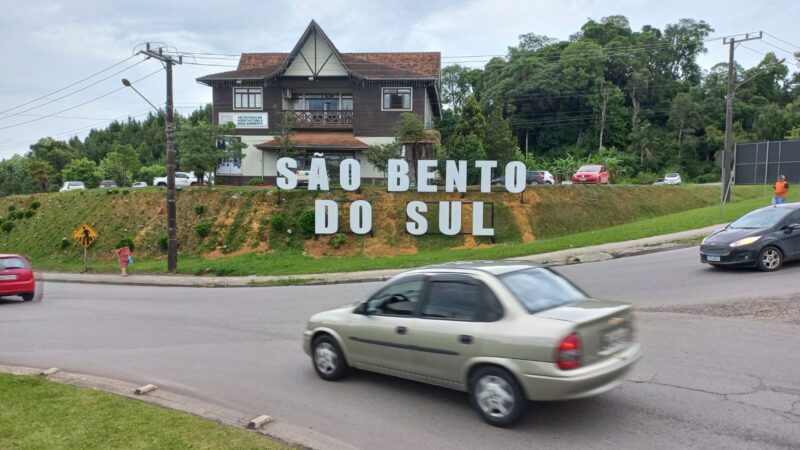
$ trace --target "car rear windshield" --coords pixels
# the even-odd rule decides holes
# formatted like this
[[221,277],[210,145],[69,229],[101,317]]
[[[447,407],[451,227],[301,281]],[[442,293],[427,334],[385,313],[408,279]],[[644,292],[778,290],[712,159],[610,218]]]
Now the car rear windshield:
[[581,300],[588,296],[566,279],[550,270],[541,268],[533,268],[509,273],[499,277],[502,281],[531,314],[561,306]]
[[27,264],[21,258],[15,257],[9,257],[7,258],[0,258],[0,270],[18,269],[22,269],[27,268]]
[[580,166],[579,172],[599,172],[600,170],[600,166],[598,165],[585,165],[581,167]]
[[82,182],[69,182],[69,185],[72,186],[78,187],[80,186],[84,186],[84,183]]
[[769,228],[774,226],[791,212],[791,210],[786,208],[774,208],[770,208],[753,211],[743,216],[734,222],[730,224],[729,228],[742,229],[754,229]]
[[680,175],[676,173],[670,173],[666,175],[666,177],[671,178],[676,178]]

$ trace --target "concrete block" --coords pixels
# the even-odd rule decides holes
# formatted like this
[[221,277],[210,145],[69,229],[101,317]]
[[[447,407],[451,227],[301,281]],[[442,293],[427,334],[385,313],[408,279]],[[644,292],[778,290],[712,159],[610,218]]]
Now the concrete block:
[[134,394],[139,395],[144,395],[157,389],[157,386],[156,386],[152,384],[148,384],[137,388],[134,392]]
[[47,376],[52,375],[61,371],[61,369],[52,367],[54,368],[49,368],[41,371],[40,374],[40,375]]
[[256,430],[261,428],[265,425],[273,421],[271,417],[267,415],[262,415],[253,419],[247,424],[247,428]]

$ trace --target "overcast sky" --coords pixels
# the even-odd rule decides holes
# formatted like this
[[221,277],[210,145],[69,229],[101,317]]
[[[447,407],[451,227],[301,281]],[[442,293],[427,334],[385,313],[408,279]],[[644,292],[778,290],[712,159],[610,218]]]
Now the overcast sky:
[[[67,0],[49,1],[27,0],[8,3],[0,17],[0,111],[4,111],[64,87],[131,56],[137,44],[147,41],[162,41],[181,51],[232,54],[244,52],[288,52],[311,20],[315,18],[341,52],[440,51],[445,61],[463,61],[463,55],[504,55],[508,46],[517,44],[518,35],[531,32],[565,40],[590,18],[597,20],[610,15],[626,15],[635,31],[647,24],[663,29],[665,25],[688,17],[707,21],[715,30],[712,37],[762,30],[776,36],[751,42],[736,50],[737,62],[747,67],[756,64],[768,50],[793,62],[790,52],[800,50],[800,0],[757,2],[750,0],[706,1],[664,0],[483,0],[421,0],[407,1],[357,0],[243,1],[231,0],[157,1]],[[128,88],[94,101],[88,101],[121,87],[120,78],[139,79],[161,68],[159,63],[150,59],[117,75],[112,75],[142,60],[138,56],[100,75],[57,94],[0,115],[0,159],[27,152],[29,145],[45,135],[67,140],[72,135],[84,136],[91,127],[102,127],[114,118],[143,117],[150,107]],[[182,115],[211,100],[211,88],[195,83],[195,77],[231,69],[227,67],[185,65],[175,68],[175,104]],[[165,100],[163,71],[135,84],[153,103],[162,104]],[[727,49],[719,40],[708,43],[708,53],[699,59],[705,69],[727,59]],[[62,99],[52,101],[105,77],[110,78]],[[235,60],[206,60],[201,62],[235,66]],[[472,66],[480,66],[487,58],[473,58]]]

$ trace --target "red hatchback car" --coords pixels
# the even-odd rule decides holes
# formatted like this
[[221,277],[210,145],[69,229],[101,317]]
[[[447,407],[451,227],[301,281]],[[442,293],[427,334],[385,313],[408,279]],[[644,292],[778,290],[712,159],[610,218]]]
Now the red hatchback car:
[[27,260],[23,256],[12,254],[0,254],[0,297],[18,295],[25,301],[30,301],[34,299],[35,291],[35,279],[33,271]]
[[578,171],[572,176],[572,184],[608,184],[610,180],[610,174],[606,167],[602,165],[585,165],[580,167]]

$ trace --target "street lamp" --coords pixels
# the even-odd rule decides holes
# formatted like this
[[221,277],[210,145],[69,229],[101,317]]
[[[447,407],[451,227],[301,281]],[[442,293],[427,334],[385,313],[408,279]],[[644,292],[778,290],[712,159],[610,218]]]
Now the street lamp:
[[[167,250],[167,271],[174,273],[177,269],[177,222],[175,176],[175,163],[173,105],[172,86],[172,66],[175,62],[170,58],[150,51],[148,46],[148,50],[142,53],[161,60],[165,63],[167,75],[166,129],[167,163],[167,237],[168,241]],[[161,111],[136,89],[128,79],[122,79],[122,84],[132,89],[158,112]]]

